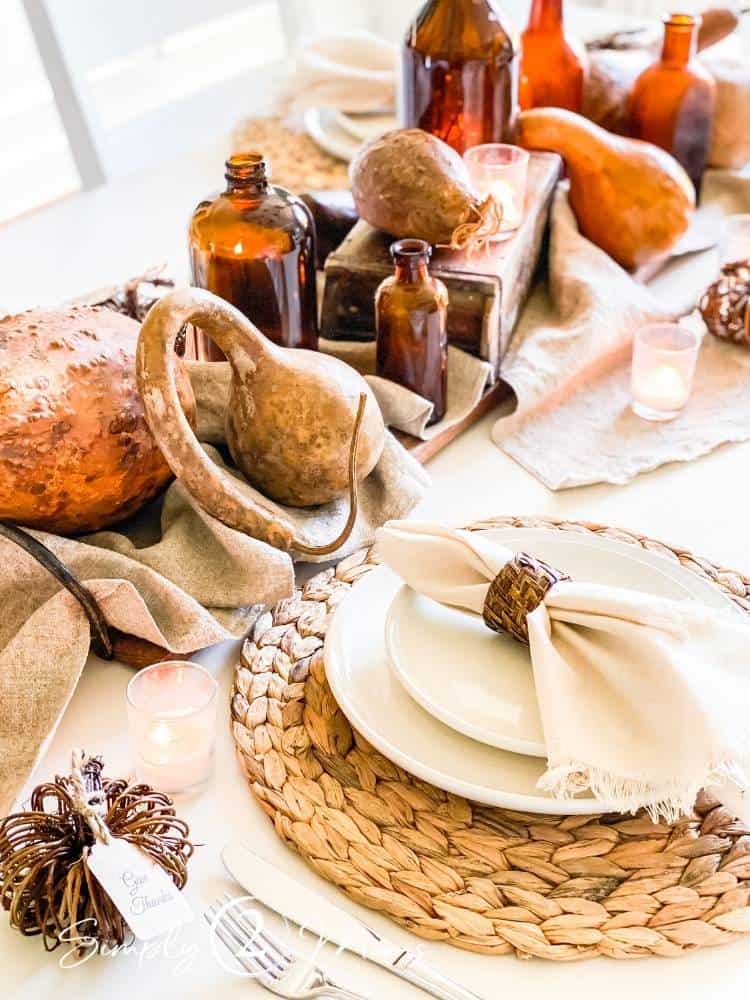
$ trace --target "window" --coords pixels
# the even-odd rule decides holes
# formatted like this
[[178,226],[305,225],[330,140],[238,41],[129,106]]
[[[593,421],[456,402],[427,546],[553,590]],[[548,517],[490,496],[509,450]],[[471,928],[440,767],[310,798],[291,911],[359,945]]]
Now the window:
[[88,187],[208,143],[228,132],[240,117],[266,110],[287,55],[292,28],[308,0],[116,0],[2,0],[0,46],[0,223],[79,189]]
[[0,169],[0,222],[24,213],[78,189],[79,177],[48,79],[27,20],[21,0],[4,0],[2,8],[2,30],[0,34]]

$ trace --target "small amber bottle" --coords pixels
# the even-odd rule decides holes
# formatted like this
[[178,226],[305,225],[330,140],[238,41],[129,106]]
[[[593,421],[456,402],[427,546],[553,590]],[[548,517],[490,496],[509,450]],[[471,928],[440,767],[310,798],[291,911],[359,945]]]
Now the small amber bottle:
[[681,163],[698,190],[707,159],[715,107],[715,84],[712,77],[695,57],[701,17],[684,14],[673,14],[666,17],[662,54],[657,62],[643,71],[634,84],[629,104],[629,132],[632,137],[648,141],[667,150]]
[[585,51],[564,33],[563,0],[532,0],[528,25],[521,37],[521,71],[519,93],[520,105],[523,110],[538,107],[561,107],[578,113],[582,108],[585,65]]
[[[238,308],[270,339],[281,346],[316,349],[318,341],[317,314],[315,229],[310,211],[300,199],[283,189],[269,184],[265,158],[259,153],[241,153],[232,156],[226,164],[227,189],[216,197],[201,202],[194,211],[189,227],[189,247],[193,285],[212,291]],[[225,356],[208,338],[199,333],[194,353],[204,360],[222,360]]]
[[469,148],[478,144],[511,140],[516,122],[518,106],[518,45],[517,36],[495,0],[428,0],[408,30],[402,53],[402,123],[406,127],[417,127],[440,137],[462,155]]
[[444,284],[429,274],[428,265],[432,248],[423,240],[403,239],[390,246],[396,273],[382,282],[376,293],[376,326],[377,336],[376,369],[378,375],[398,383],[432,402],[435,408],[429,423],[440,421],[445,416],[447,397],[447,323],[448,293]]

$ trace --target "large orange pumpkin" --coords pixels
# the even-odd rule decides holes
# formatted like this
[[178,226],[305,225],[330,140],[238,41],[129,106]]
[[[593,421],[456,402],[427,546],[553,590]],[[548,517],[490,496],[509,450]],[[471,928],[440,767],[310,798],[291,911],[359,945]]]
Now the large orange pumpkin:
[[[134,359],[140,324],[104,307],[73,307],[63,310],[33,310],[0,320],[0,518],[60,534],[77,534],[105,528],[134,513],[161,490],[173,476],[148,428],[136,383]],[[195,404],[189,382],[176,356],[180,397],[190,420],[194,420]]]

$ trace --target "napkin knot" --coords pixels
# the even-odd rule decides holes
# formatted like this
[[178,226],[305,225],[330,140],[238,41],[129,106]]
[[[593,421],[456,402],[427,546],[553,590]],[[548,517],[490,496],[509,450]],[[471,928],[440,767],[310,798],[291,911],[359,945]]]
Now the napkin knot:
[[527,618],[543,601],[547,593],[556,583],[571,579],[568,575],[527,553],[520,552],[504,565],[490,585],[484,602],[483,617],[485,624],[494,631],[507,633],[525,644],[529,644]]

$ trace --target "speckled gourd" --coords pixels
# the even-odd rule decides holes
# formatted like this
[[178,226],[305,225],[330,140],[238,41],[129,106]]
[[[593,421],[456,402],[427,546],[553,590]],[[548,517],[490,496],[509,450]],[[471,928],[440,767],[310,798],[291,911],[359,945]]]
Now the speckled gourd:
[[[140,326],[136,321],[103,307],[72,307],[65,309],[36,309],[0,319],[0,518],[62,535],[86,533],[107,527],[131,515],[160,492],[173,476],[147,425],[135,377],[135,350]],[[195,404],[189,381],[175,357],[175,383],[188,420],[195,420]]]
[[[357,514],[357,484],[374,469],[385,443],[385,429],[380,409],[366,382],[354,369],[338,359],[315,351],[282,348],[269,341],[241,312],[217,296],[201,289],[187,288],[169,294],[152,308],[142,326],[137,353],[137,377],[149,424],[175,474],[203,508],[224,523],[285,550],[320,555],[339,549],[352,532]],[[212,338],[227,357],[232,368],[232,383],[226,418],[226,440],[235,463],[253,487],[270,500],[295,507],[315,507],[349,493],[350,505],[348,520],[338,537],[325,546],[311,546],[298,534],[290,517],[250,496],[237,479],[214,463],[201,447],[183,414],[175,384],[176,359],[173,348],[176,336],[186,323],[193,323]]]

